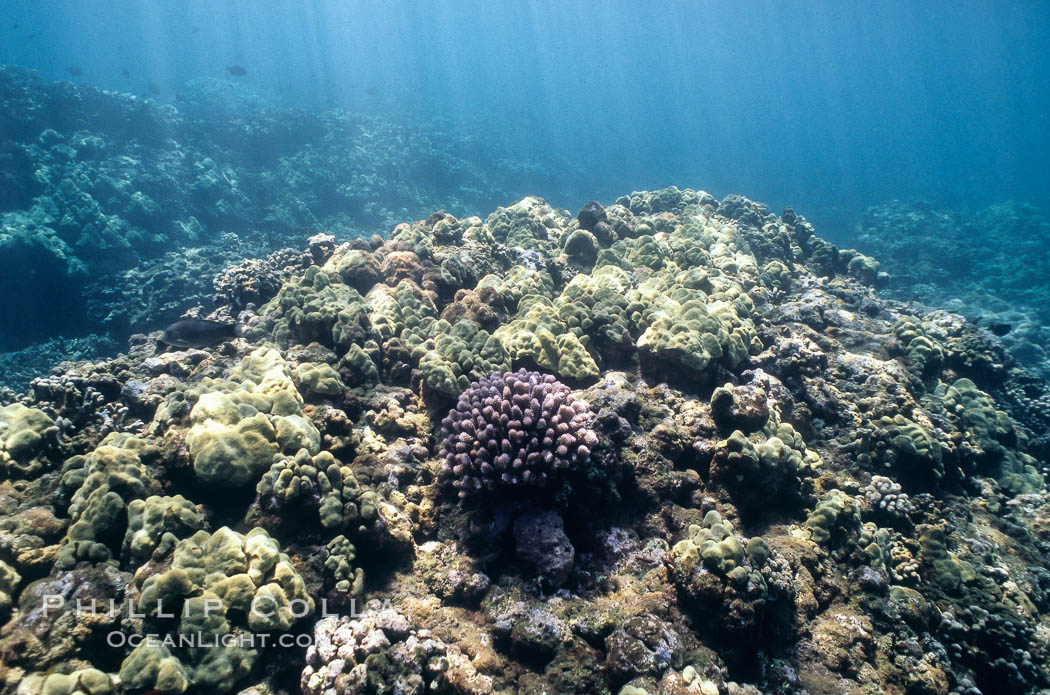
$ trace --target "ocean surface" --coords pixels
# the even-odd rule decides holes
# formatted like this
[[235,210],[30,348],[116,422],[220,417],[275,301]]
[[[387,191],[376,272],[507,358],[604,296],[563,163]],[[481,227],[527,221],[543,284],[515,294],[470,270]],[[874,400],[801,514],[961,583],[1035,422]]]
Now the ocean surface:
[[1048,695],[1050,686],[1050,1],[707,1],[5,0],[0,6],[0,695],[696,695]]

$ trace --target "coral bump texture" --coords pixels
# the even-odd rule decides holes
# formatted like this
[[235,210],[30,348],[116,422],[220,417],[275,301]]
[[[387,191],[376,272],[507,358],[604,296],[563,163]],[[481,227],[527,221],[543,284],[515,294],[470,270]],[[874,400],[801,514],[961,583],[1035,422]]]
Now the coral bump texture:
[[590,416],[587,404],[572,395],[569,388],[551,376],[522,369],[517,372],[495,373],[474,383],[460,396],[457,404],[442,422],[444,441],[441,455],[444,460],[442,474],[451,480],[462,498],[483,489],[492,490],[508,486],[545,486],[557,469],[569,469],[589,461],[592,448],[599,440],[588,426]]

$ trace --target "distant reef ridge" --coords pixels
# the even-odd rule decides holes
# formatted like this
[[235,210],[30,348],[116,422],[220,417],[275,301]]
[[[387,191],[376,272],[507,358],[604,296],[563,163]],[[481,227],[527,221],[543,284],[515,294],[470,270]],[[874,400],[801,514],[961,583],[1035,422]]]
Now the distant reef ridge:
[[[216,263],[262,255],[297,242],[304,232],[334,231],[344,238],[388,231],[398,222],[441,208],[460,214],[480,213],[530,192],[555,188],[550,173],[569,169],[509,152],[505,143],[486,141],[441,123],[413,125],[339,111],[320,114],[266,107],[232,85],[190,84],[178,106],[67,82],[47,82],[32,72],[0,66],[0,326],[0,350],[13,350],[60,335],[75,336],[107,331],[118,341],[147,325],[112,310],[113,295],[143,293],[124,273],[190,249],[200,249]],[[171,308],[145,316],[151,322],[172,318]],[[205,295],[211,288],[191,287],[190,294]]]
[[856,226],[850,242],[878,259],[892,277],[886,292],[897,299],[920,301],[959,312],[1001,337],[1013,359],[1041,377],[1050,380],[1050,248],[1050,221],[1037,207],[1014,200],[990,206],[971,214],[943,209],[924,202],[891,201],[868,209]]

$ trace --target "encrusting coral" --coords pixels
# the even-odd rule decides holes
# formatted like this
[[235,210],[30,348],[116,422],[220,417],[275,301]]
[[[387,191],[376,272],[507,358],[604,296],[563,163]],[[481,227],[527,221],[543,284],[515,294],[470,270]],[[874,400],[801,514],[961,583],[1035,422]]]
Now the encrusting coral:
[[342,465],[329,452],[323,451],[312,457],[307,449],[300,449],[294,457],[277,459],[259,481],[257,491],[260,498],[280,511],[297,509],[304,505],[316,507],[320,524],[327,529],[366,526],[374,524],[378,511],[378,500],[374,492],[360,485],[350,468]]
[[46,449],[56,446],[59,431],[54,422],[47,414],[37,409],[27,407],[20,403],[13,403],[0,408],[0,464],[8,475],[21,476],[32,476],[39,475],[47,464],[46,458],[42,456]]
[[70,496],[68,512],[71,523],[67,531],[65,544],[57,562],[58,566],[70,568],[79,560],[89,558],[95,561],[108,559],[116,541],[123,538],[125,531],[125,509],[132,501],[145,498],[149,493],[159,491],[159,486],[147,466],[148,462],[157,458],[159,452],[154,444],[126,433],[112,433],[88,456],[73,456],[62,466],[61,487]]
[[191,426],[185,437],[195,472],[203,482],[239,486],[256,482],[277,451],[294,452],[303,447],[315,454],[321,446],[316,428],[302,416],[303,399],[296,389],[287,365],[276,351],[261,348],[244,359],[228,380],[207,384],[208,391],[199,395],[189,414]]
[[227,635],[240,636],[253,633],[286,632],[299,620],[313,613],[314,603],[301,576],[276,542],[260,527],[243,535],[224,527],[213,533],[200,531],[174,546],[170,568],[142,579],[138,605],[147,620],[163,621],[165,615],[179,616],[175,632],[185,635],[207,635],[223,646],[191,648],[177,656],[164,646],[144,642],[130,653],[121,666],[120,677],[125,687],[178,693],[193,687],[204,690],[228,691],[237,680],[249,672],[262,651],[260,641],[223,639]]

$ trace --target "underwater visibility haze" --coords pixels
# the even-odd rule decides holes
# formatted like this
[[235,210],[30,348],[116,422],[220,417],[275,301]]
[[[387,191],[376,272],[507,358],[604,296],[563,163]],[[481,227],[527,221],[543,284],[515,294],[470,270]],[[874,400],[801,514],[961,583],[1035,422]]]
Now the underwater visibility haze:
[[1041,2],[553,2],[190,1],[8,0],[0,9],[0,695],[229,694],[986,695],[1050,692],[1050,141],[1050,4]]

